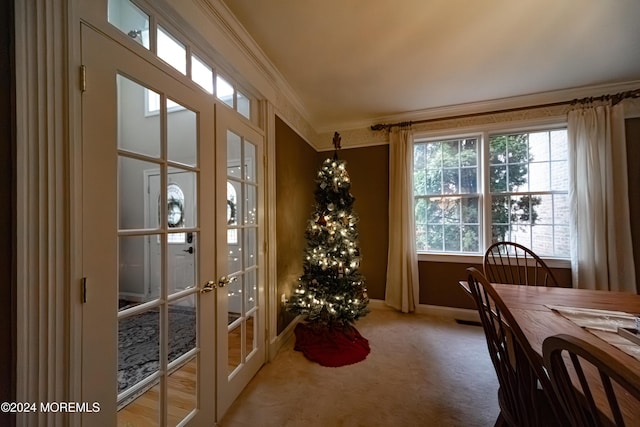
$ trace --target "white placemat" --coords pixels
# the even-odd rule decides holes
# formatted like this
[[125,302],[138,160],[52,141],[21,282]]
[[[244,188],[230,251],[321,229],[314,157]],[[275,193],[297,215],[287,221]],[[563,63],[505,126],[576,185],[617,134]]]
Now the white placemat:
[[586,328],[609,332],[617,333],[618,327],[627,328],[636,328],[635,320],[637,317],[632,314],[620,311],[602,310],[577,307],[573,307],[557,305],[546,305],[546,307],[559,313],[563,316],[580,326]]
[[603,310],[555,305],[546,305],[546,307],[557,312],[574,323],[590,332],[601,339],[616,347],[640,361],[640,346],[621,336],[617,333],[619,328],[636,328],[636,318],[633,314],[620,311]]

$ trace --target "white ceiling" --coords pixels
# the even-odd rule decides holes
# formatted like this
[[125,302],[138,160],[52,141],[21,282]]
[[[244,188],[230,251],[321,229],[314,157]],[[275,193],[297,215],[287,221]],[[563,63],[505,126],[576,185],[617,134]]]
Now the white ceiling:
[[294,90],[304,106],[312,126],[319,132],[335,129],[346,129],[409,112],[581,87],[640,80],[640,0],[309,0],[223,0]]

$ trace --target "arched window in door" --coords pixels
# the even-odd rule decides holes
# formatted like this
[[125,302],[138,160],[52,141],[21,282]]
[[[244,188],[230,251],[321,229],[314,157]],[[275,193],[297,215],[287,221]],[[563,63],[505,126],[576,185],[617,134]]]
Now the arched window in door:
[[[185,198],[182,189],[175,183],[169,183],[167,189],[167,224],[169,228],[183,228],[185,223]],[[185,233],[169,233],[167,236],[168,243],[185,243]]]
[[235,188],[229,180],[227,183],[227,212],[228,238],[228,244],[238,244],[237,229],[230,228],[237,225],[237,218],[238,214],[237,209],[237,193]]

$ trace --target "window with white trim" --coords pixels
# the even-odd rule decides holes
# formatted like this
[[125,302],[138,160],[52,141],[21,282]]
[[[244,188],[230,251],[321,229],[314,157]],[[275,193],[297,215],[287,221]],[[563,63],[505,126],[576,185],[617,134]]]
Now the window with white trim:
[[525,245],[541,256],[557,258],[569,258],[569,226],[567,138],[566,127],[530,131],[481,133],[461,138],[416,139],[414,146],[414,192],[417,251],[427,253],[468,254],[482,254],[491,243],[498,241],[512,241]]
[[480,252],[479,239],[481,234],[480,219],[479,154],[479,137],[459,139],[450,139],[420,142],[416,142],[414,149],[414,187],[417,251],[476,253]]
[[[135,4],[130,0],[108,0],[108,22],[127,35],[136,43],[155,53],[157,57],[173,68],[189,78],[207,92],[212,95],[250,121],[257,123],[258,118],[256,100],[241,89],[236,81],[221,76],[220,71],[208,63],[203,57],[195,54],[196,47],[188,43],[185,37],[175,35],[176,31],[172,31],[166,26],[159,24],[159,17],[152,15]],[[152,91],[146,91],[145,102],[145,115],[150,116],[160,114],[160,97],[154,97]],[[168,100],[167,107],[169,112],[177,111],[184,108]],[[151,42],[149,34],[155,30],[155,43]]]

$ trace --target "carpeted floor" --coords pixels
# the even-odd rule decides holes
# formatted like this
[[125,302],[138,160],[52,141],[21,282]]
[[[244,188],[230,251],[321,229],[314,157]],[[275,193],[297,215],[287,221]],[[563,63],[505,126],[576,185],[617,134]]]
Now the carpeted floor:
[[302,353],[293,350],[293,340],[285,344],[274,360],[262,368],[227,412],[220,425],[224,427],[246,427],[381,426],[493,426],[498,414],[497,393],[498,383],[488,355],[485,338],[481,327],[456,323],[453,319],[401,313],[382,308],[374,308],[371,313],[357,322],[356,326],[362,335],[369,340],[371,352],[365,360],[357,364],[335,368],[323,367],[306,359]]

